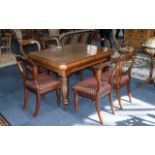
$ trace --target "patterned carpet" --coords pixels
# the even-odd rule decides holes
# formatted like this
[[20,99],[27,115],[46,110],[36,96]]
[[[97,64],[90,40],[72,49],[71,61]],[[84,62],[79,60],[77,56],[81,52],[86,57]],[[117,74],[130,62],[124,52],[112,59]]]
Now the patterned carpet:
[[[132,77],[138,78],[143,80],[147,78],[149,75],[150,63],[150,59],[148,55],[144,54],[137,54],[134,66],[132,70]],[[155,67],[153,72],[155,73]]]

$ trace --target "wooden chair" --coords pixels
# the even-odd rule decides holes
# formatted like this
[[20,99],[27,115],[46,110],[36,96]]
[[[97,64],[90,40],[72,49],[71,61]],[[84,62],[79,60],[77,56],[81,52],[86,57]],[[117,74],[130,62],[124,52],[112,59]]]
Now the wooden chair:
[[40,43],[36,40],[30,39],[26,39],[28,40],[24,40],[20,42],[20,48],[21,54],[25,57],[27,57],[27,55],[24,49],[24,48],[29,46],[32,45],[36,45],[38,49],[39,52],[41,49]]
[[34,115],[34,117],[37,117],[40,110],[40,96],[50,91],[55,90],[56,90],[57,97],[57,101],[58,107],[60,104],[60,82],[56,80],[55,80],[50,76],[44,73],[38,74],[37,68],[35,64],[32,61],[25,57],[20,56],[16,56],[16,58],[18,66],[23,78],[24,88],[24,110],[27,106],[28,102],[28,91],[30,91],[36,94],[36,107]]
[[116,48],[118,51],[118,52],[122,53],[129,52],[133,52],[134,50],[135,49],[131,46],[129,44],[127,40],[124,40],[123,43],[120,43],[113,32],[112,33],[112,38],[116,47]]
[[[135,61],[135,53],[133,52],[127,52],[129,53],[125,53],[120,56],[119,61],[120,63],[115,75],[114,74],[113,83],[114,87],[116,90],[116,94],[121,111],[123,109],[122,105],[121,100],[120,90],[121,88],[126,86],[127,87],[127,91],[130,102],[131,102],[131,91],[130,87],[131,75],[131,71]],[[105,79],[107,78],[108,79],[107,75],[109,74],[109,71],[102,73],[102,78]]]
[[130,86],[131,76],[131,71],[135,62],[135,53],[133,52],[129,52],[125,54],[123,54],[120,58],[120,62],[121,62],[119,67],[118,74],[119,75],[117,81],[115,78],[114,83],[114,85],[116,89],[116,94],[120,107],[121,111],[123,109],[122,106],[120,94],[120,90],[121,88],[126,86],[127,88],[127,92],[129,99],[130,102],[132,102],[131,97],[131,90]]
[[[41,47],[40,43],[36,40],[31,39],[27,39],[20,42],[20,49],[22,56],[27,57],[27,54],[31,51],[26,52],[25,49],[25,47],[28,47],[32,45],[36,45],[38,51],[42,50],[41,49]],[[49,70],[45,70],[45,69],[39,66],[37,66],[39,70],[39,72],[43,72],[47,71],[48,75],[50,72]],[[33,51],[32,49],[31,52]]]
[[[74,90],[75,110],[77,113],[78,109],[78,96],[82,96],[90,99],[97,102],[95,102],[96,108],[96,110],[101,123],[103,125],[104,123],[100,109],[100,101],[99,101],[101,97],[103,97],[107,95],[109,96],[109,101],[112,112],[114,115],[115,111],[113,105],[112,97],[113,81],[113,77],[118,69],[119,64],[117,60],[113,60],[106,62],[100,65],[97,71],[96,72],[96,77],[91,77],[82,81],[81,81],[74,86],[73,89]],[[102,72],[106,67],[110,67],[109,69],[109,73],[110,74],[106,75],[105,81],[104,78],[102,75]],[[113,65],[115,66],[111,67],[109,66]]]

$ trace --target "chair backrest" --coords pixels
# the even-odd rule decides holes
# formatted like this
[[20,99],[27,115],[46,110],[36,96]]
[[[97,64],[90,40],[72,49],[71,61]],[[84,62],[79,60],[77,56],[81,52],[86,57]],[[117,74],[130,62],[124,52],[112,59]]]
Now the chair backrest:
[[120,85],[121,84],[121,80],[123,75],[128,75],[129,79],[131,78],[131,71],[133,66],[135,62],[135,52],[127,52],[129,53],[122,54],[119,59],[119,67],[117,71],[118,74],[116,80],[116,85]]
[[97,31],[95,30],[75,30],[77,31],[72,31],[64,33],[61,36],[60,34],[59,41],[59,46],[62,46],[67,44],[76,43],[83,43],[90,44],[94,44],[97,36]]
[[131,71],[131,70],[135,62],[135,57],[136,53],[134,52],[127,52],[129,53],[122,54],[120,57],[120,61],[121,61],[120,65],[120,69],[121,73],[129,73],[130,75]]
[[98,85],[98,92],[100,91],[102,84],[102,82],[105,80],[102,77],[102,73],[104,69],[108,67],[108,72],[106,72],[108,75],[108,80],[107,78],[105,79],[111,86],[112,88],[113,86],[113,77],[114,77],[116,73],[119,68],[120,64],[119,58],[115,59],[113,59],[104,63],[99,66],[96,72],[96,77]]
[[18,66],[18,67],[23,77],[24,82],[25,81],[28,80],[33,80],[34,82],[38,79],[37,78],[38,73],[36,65],[29,59],[25,57],[17,55],[16,54],[16,58]]
[[42,50],[41,49],[40,43],[37,41],[32,39],[28,39],[26,40],[22,40],[20,43],[20,49],[21,53],[24,57],[28,57],[27,56],[26,52],[24,52],[24,47],[32,45],[37,45],[38,51]]

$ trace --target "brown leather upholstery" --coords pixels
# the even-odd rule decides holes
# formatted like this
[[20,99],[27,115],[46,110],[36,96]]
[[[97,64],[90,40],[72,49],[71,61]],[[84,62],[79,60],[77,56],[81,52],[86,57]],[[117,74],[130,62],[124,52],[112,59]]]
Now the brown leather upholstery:
[[[103,124],[103,120],[102,115],[100,109],[100,105],[99,99],[107,95],[109,96],[110,104],[113,115],[114,113],[114,109],[112,99],[113,80],[113,78],[114,74],[115,76],[115,72],[116,72],[119,65],[118,61],[114,60],[113,60],[102,64],[101,63],[99,67],[96,71],[96,77],[92,77],[82,81],[76,84],[73,88],[74,92],[75,106],[75,111],[78,111],[78,96],[82,96],[90,99],[96,101],[95,103],[96,105],[96,110],[97,112],[101,123]],[[102,75],[102,71],[107,67],[112,66],[110,65],[115,64],[115,67],[111,68],[110,69],[108,76],[107,74],[105,81],[104,78]]]
[[[130,79],[129,75],[125,73],[122,73],[120,83],[121,86],[125,85]],[[115,75],[114,74],[113,83],[115,87],[117,83],[117,82],[119,79],[119,74],[117,71]],[[110,73],[111,75],[111,72],[109,71],[107,71],[102,74],[102,79],[106,80],[107,78],[107,81]]]
[[[74,90],[75,88],[76,90],[80,96],[83,96],[91,99],[94,100],[96,96],[98,86],[97,88],[97,82],[96,78],[92,77],[90,78],[89,78],[80,82],[74,86]],[[111,85],[105,81],[106,82],[102,82],[101,89],[99,93],[100,96],[104,96],[108,94],[109,92],[110,94],[111,89]]]
[[30,91],[36,94],[37,103],[36,104],[36,108],[34,116],[37,117],[40,109],[40,96],[43,95],[43,94],[53,90],[56,90],[57,95],[57,99],[58,107],[60,104],[60,82],[52,78],[51,76],[44,73],[38,74],[38,71],[36,66],[32,61],[27,58],[20,56],[16,56],[16,58],[18,66],[23,78],[24,88],[24,108],[26,108],[28,103],[28,91]]
[[[44,73],[40,73],[42,74],[38,74],[37,80],[37,84],[38,88],[37,89],[39,90],[40,94],[46,93],[47,91],[55,89],[58,84],[59,84],[59,81],[54,80],[51,76]],[[36,88],[35,83],[31,80],[27,80],[26,79],[25,84],[26,87],[32,89],[30,90],[35,90]]]

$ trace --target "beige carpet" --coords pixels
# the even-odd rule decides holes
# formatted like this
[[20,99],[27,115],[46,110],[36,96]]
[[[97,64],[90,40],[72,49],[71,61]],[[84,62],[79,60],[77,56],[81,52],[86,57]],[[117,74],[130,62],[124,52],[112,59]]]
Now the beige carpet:
[[2,53],[0,57],[0,68],[12,65],[16,64],[16,60],[14,54],[4,53]]

